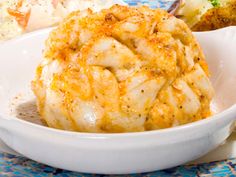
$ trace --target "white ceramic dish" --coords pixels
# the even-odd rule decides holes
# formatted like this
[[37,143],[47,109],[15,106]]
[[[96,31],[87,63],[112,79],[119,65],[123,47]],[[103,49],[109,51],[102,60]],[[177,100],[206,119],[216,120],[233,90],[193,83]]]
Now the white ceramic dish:
[[48,35],[50,29],[40,31],[28,34],[20,38],[4,43],[0,47],[0,138],[11,148],[22,155],[32,159],[52,166],[75,171],[92,173],[113,174],[121,174],[145,172],[173,167],[193,160],[205,154],[215,148],[227,138],[231,132],[236,115],[236,107],[234,104],[236,101],[236,53],[235,49],[236,45],[236,26],[223,29],[211,32],[195,33],[204,51],[212,73],[212,80],[216,93],[212,106],[216,112],[220,112],[210,118],[200,121],[182,126],[168,129],[146,132],[136,133],[112,134],[103,134],[81,133],[63,131],[50,128],[35,124],[16,118],[10,111],[12,99],[17,95],[26,95],[27,99],[33,98],[30,89],[30,82],[34,75],[34,71],[40,60],[44,42]]

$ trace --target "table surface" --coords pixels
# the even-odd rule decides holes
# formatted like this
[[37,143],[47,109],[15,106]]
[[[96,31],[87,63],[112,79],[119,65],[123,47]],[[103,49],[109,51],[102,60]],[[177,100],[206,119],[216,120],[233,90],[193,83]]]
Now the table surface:
[[[103,177],[107,176],[108,177],[121,177],[121,175],[94,175],[78,173],[54,168],[41,164],[23,157],[20,157],[4,153],[0,153],[0,176],[30,177],[34,176],[35,177],[56,176],[61,177]],[[181,177],[179,176],[188,177],[196,176],[209,177],[224,177],[229,176],[236,177],[236,159],[228,159],[228,160],[194,165],[189,165],[181,166],[170,169],[159,171],[148,173],[128,175],[124,176],[135,177],[139,177],[143,176],[150,177],[159,177],[157,176],[166,177]]]
[[[50,176],[73,177],[77,177],[110,176],[108,175],[94,175],[78,173],[54,168],[46,165],[41,164],[26,158],[13,155],[5,153],[0,153],[0,176],[10,176],[21,177],[19,176],[29,177],[33,176],[35,177]],[[201,164],[191,165],[186,165],[177,167],[170,169],[148,173],[140,174],[127,175],[127,176],[133,176],[137,177],[142,176],[152,177],[160,176],[167,177],[172,176],[176,177],[182,176],[186,177],[197,176],[207,177],[210,176],[223,177],[228,176],[232,177],[236,176],[236,159],[229,159],[227,160]],[[167,9],[172,4],[173,0],[125,0],[129,5],[146,4],[153,8],[160,8]],[[116,175],[115,177],[120,177]]]

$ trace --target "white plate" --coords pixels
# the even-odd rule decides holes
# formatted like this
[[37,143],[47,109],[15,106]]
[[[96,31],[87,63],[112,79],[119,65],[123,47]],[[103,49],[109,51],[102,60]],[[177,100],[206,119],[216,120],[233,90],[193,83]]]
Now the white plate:
[[[195,33],[204,51],[212,73],[212,80],[216,93],[213,103],[213,108],[219,113],[208,119],[178,127],[168,129],[139,133],[107,134],[80,133],[57,130],[18,119],[11,111],[17,102],[21,102],[20,108],[24,107],[26,101],[32,98],[32,94],[30,90],[30,82],[33,78],[35,69],[40,60],[44,42],[48,35],[50,29],[40,31],[28,34],[20,38],[4,43],[0,47],[0,138],[11,148],[22,155],[32,159],[52,166],[75,171],[93,173],[113,174],[136,173],[145,172],[173,167],[193,160],[205,154],[219,145],[228,137],[232,130],[233,122],[236,117],[236,107],[234,104],[236,101],[236,54],[235,50],[236,42],[236,27],[230,27],[212,32]],[[18,94],[18,98],[12,99]],[[30,110],[23,108],[27,112]]]

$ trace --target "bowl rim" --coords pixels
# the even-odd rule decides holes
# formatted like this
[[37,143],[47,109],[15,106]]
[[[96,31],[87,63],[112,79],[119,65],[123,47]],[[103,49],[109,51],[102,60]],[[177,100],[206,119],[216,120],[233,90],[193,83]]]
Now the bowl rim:
[[[236,120],[236,103],[228,108],[220,112],[205,119],[190,123],[174,127],[173,127],[162,129],[148,131],[138,132],[113,133],[99,133],[79,132],[64,130],[62,130],[45,126],[44,126],[26,121],[13,116],[7,115],[0,113],[0,121],[6,121],[4,122],[8,124],[8,123],[12,125],[15,122],[26,125],[29,128],[35,128],[39,130],[47,131],[51,133],[55,133],[58,135],[69,135],[78,136],[86,138],[111,138],[118,137],[116,138],[127,137],[136,137],[142,135],[144,136],[149,135],[161,135],[165,134],[178,132],[178,133],[182,132],[186,132],[188,130],[210,125],[216,122],[218,127],[222,127],[225,123],[230,122],[234,120]],[[0,44],[0,48],[9,45],[19,42],[22,40],[36,36],[42,34],[48,33],[55,27],[51,27],[49,28],[43,29],[25,34],[21,36],[4,42]],[[194,34],[213,33],[219,32],[221,31],[223,35],[225,30],[234,30],[236,33],[236,27],[231,26],[226,28],[218,29],[213,31],[199,32],[194,32]],[[0,127],[4,128],[4,125],[0,125]]]

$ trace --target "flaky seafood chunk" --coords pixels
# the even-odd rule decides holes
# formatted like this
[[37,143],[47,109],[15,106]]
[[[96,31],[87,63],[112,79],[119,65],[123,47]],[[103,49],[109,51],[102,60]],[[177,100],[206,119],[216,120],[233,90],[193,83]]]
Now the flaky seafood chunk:
[[55,29],[51,33],[46,42],[43,60],[36,70],[36,76],[32,84],[32,88],[36,96],[39,110],[42,117],[50,127],[74,131],[110,133],[119,132],[131,132],[151,130],[166,128],[193,122],[207,117],[211,114],[209,105],[213,95],[213,89],[209,80],[208,68],[203,54],[196,40],[185,23],[161,9],[152,10],[145,6],[136,8],[116,5],[108,9],[95,13],[90,10],[73,12]]

